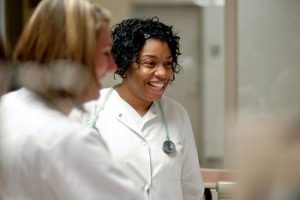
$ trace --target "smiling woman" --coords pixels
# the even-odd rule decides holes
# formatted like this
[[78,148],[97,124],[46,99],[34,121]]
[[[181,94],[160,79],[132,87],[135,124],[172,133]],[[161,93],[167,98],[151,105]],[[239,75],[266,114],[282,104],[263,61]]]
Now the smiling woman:
[[[115,159],[120,163],[131,178],[136,184],[138,190],[144,193],[146,199],[158,200],[162,199],[183,200],[198,200],[202,198],[204,187],[200,172],[200,168],[190,120],[186,110],[179,103],[164,95],[165,90],[175,78],[175,73],[179,72],[181,68],[177,61],[180,54],[179,43],[179,37],[173,31],[172,26],[167,26],[156,17],[144,19],[135,18],[125,20],[115,26],[113,32],[113,45],[112,52],[118,67],[116,73],[121,76],[122,82],[114,87],[101,90],[102,99],[84,105],[89,115],[82,115],[78,113],[82,121],[97,129],[106,141]],[[72,112],[73,116],[76,117],[76,112]]]

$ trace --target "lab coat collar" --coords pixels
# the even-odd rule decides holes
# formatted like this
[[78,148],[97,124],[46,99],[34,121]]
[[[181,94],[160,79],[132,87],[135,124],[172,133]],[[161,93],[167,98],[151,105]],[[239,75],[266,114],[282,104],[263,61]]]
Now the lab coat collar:
[[141,127],[144,127],[147,123],[156,118],[160,116],[160,112],[158,104],[158,102],[153,102],[148,111],[142,119],[141,122]]
[[160,114],[159,108],[157,102],[153,102],[147,113],[143,116],[139,122],[138,124],[131,115],[129,110],[128,109],[129,104],[122,99],[118,94],[116,91],[113,91],[111,99],[115,99],[114,100],[113,104],[115,108],[113,110],[112,108],[113,114],[119,121],[132,130],[142,136],[142,130],[145,125],[150,121],[161,115]]

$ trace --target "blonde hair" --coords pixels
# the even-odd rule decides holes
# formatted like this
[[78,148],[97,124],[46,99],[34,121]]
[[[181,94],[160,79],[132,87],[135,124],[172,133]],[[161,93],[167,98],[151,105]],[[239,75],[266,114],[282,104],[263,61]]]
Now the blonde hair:
[[109,24],[110,18],[108,11],[99,7],[90,1],[88,0],[42,0],[36,8],[24,29],[20,37],[14,52],[13,60],[18,63],[34,62],[40,64],[41,68],[49,68],[51,67],[50,63],[59,60],[68,60],[81,65],[88,69],[90,76],[94,82],[98,82],[96,75],[95,68],[96,42],[101,32],[100,30],[103,24]]
[[88,0],[42,0],[35,10],[28,22],[17,44],[13,57],[15,61],[20,62],[34,61],[43,64],[49,63],[58,59],[67,59],[85,65],[90,68],[90,69],[94,75],[95,65],[95,51],[96,41],[99,35],[101,26],[104,23],[109,23],[109,16],[107,11],[100,8]]

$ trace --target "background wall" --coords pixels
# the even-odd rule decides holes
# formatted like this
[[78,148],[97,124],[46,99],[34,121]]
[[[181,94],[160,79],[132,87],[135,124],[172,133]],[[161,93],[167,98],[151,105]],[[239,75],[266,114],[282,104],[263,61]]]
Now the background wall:
[[[224,81],[225,83],[224,48],[224,31],[225,27],[224,20],[225,11],[223,6],[205,6],[203,16],[204,16],[203,33],[204,37],[203,42],[203,49],[204,53],[203,60],[204,65],[203,84],[203,96],[204,100],[203,109],[204,123],[203,121],[204,131],[204,145],[206,161],[208,166],[213,166],[216,164],[220,164],[221,161],[224,155],[224,134],[225,130],[224,119],[225,114],[224,112],[225,94]],[[213,162],[218,162],[213,165]]]
[[298,0],[239,0],[239,69],[238,78],[239,108],[240,112],[250,111],[251,112],[284,112],[285,114],[292,115],[299,111],[300,105],[300,47],[300,1]]

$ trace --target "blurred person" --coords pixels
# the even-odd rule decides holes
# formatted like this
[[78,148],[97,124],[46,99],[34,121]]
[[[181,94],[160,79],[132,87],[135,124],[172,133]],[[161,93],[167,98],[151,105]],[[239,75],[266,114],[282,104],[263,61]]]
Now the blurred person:
[[283,114],[279,115],[267,114],[262,114],[248,115],[249,114],[240,116],[241,119],[237,131],[239,136],[238,141],[238,171],[239,173],[237,193],[236,199],[251,200],[293,200],[300,199],[300,194],[299,190],[300,184],[300,175],[299,171],[300,165],[300,160],[299,156],[300,152],[300,139],[299,135],[300,129],[298,117],[287,117]]
[[116,66],[111,54],[112,40],[109,28],[109,18],[106,11],[87,0],[42,0],[33,13],[19,39],[14,54],[14,60],[19,66],[18,80],[24,86],[20,89],[2,96],[0,106],[0,118],[1,122],[0,133],[0,163],[1,185],[0,199],[4,200],[13,199],[58,200],[135,200],[143,199],[142,194],[134,190],[134,184],[121,171],[113,160],[101,135],[94,130],[71,119],[66,115],[76,106],[80,108],[83,102],[99,97],[99,90],[101,86],[97,79],[104,77],[107,72],[116,71]]
[[136,184],[136,189],[143,192],[147,199],[156,200],[166,199],[179,200],[197,200],[201,199],[204,189],[194,138],[189,116],[185,108],[173,99],[163,95],[167,87],[175,78],[175,74],[182,70],[177,60],[180,54],[179,43],[180,37],[173,32],[173,27],[160,22],[158,17],[143,19],[134,18],[124,20],[120,23],[115,25],[112,33],[113,37],[113,45],[112,52],[118,67],[116,72],[122,79],[121,83],[110,88],[102,89],[100,100],[87,103],[85,107],[89,114],[82,114],[74,111],[71,116],[75,118],[81,116],[81,120],[98,130],[107,143],[116,161],[122,163],[123,167]]

